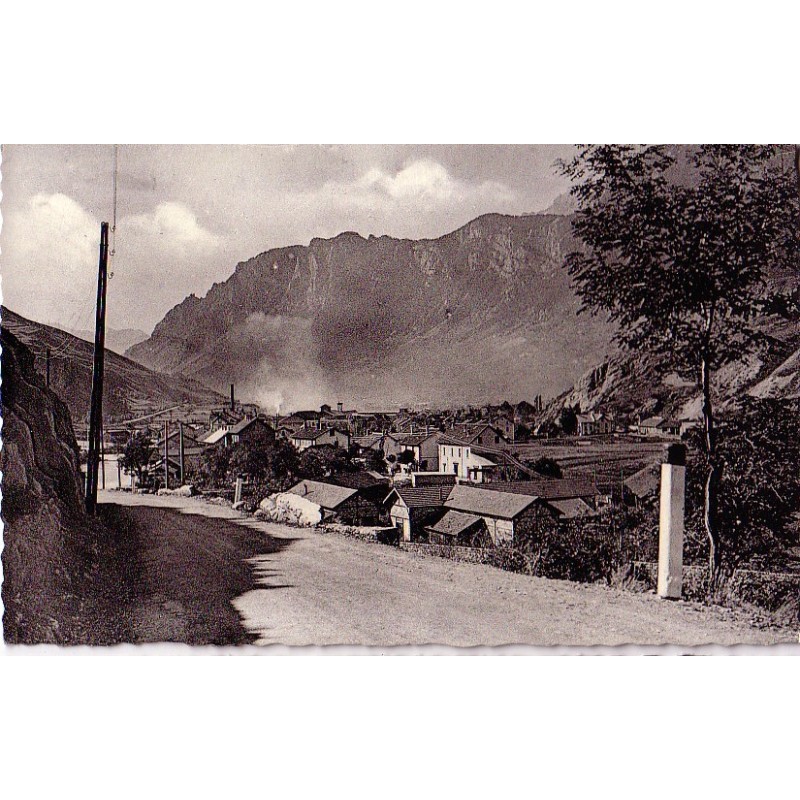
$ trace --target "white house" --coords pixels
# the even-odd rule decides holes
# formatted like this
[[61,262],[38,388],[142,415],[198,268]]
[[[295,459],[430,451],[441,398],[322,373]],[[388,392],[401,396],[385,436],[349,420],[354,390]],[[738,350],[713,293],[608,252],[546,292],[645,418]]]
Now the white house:
[[465,480],[479,483],[484,481],[484,473],[496,469],[497,464],[488,458],[475,454],[472,445],[467,442],[444,435],[439,438],[438,446],[439,450],[439,472],[454,474]]

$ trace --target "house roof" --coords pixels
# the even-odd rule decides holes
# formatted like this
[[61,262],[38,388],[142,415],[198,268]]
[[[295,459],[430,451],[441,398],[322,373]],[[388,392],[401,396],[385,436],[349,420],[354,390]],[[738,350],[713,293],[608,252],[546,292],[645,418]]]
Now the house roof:
[[302,497],[318,505],[322,508],[333,510],[356,494],[358,490],[329,483],[310,480],[304,480],[287,490],[291,493]]
[[232,434],[239,434],[251,425],[258,421],[265,425],[267,424],[262,418],[258,417],[248,419],[244,419],[230,428],[229,432]]
[[471,443],[481,435],[486,428],[490,429],[503,440],[505,441],[505,437],[503,433],[492,424],[487,422],[479,423],[461,423],[454,425],[452,429],[456,436],[463,439],[469,443]]
[[392,438],[399,443],[406,446],[417,446],[423,442],[433,437],[441,436],[441,432],[437,431],[416,434],[406,433],[387,434]]
[[447,535],[456,536],[476,524],[482,522],[482,517],[471,514],[453,510],[449,510],[438,522],[433,525],[427,527],[428,531]]
[[301,410],[290,413],[289,417],[294,417],[306,420],[315,420],[319,419],[321,415],[321,411],[309,410]]
[[482,456],[491,460],[496,464],[501,464],[515,467],[524,474],[531,475],[532,469],[518,458],[505,450],[497,448],[477,445],[472,448],[473,455],[477,455]]
[[515,518],[535,502],[536,498],[532,496],[473,487],[462,485],[456,485],[452,489],[448,498],[444,505],[448,508],[465,512],[511,520]]
[[657,493],[660,486],[660,477],[661,469],[659,463],[654,463],[646,466],[630,476],[624,481],[624,485],[632,494],[641,499]]
[[204,439],[203,438],[203,443],[208,444],[214,444],[218,442],[227,435],[229,431],[225,429],[218,429],[212,433]]
[[568,498],[557,500],[547,500],[547,505],[553,508],[558,512],[561,519],[572,519],[586,517],[597,516],[597,512],[593,509],[581,498]]
[[369,434],[371,435],[353,437],[352,442],[362,448],[367,449],[372,448],[383,440],[383,434]]
[[381,476],[371,472],[341,472],[330,476],[330,481],[338,485],[356,489],[363,489],[384,486],[388,488],[389,480],[388,476]]
[[653,417],[649,417],[641,421],[639,425],[643,427],[658,427],[663,424],[664,420],[661,416],[654,416]]
[[331,431],[339,433],[342,435],[347,435],[349,434],[344,434],[336,428],[325,428],[323,429],[303,429],[296,432],[291,435],[291,438],[301,440],[308,440],[313,441],[325,435],[329,435]]
[[438,507],[443,506],[449,495],[452,487],[448,485],[436,485],[432,486],[410,487],[412,486],[394,487],[384,500],[384,504],[394,495],[400,498],[407,507],[412,508],[423,508]]
[[440,436],[438,443],[441,445],[467,447],[471,446],[469,442],[451,435],[445,433]]
[[547,500],[587,497],[595,497],[599,492],[598,488],[592,480],[576,478],[550,478],[542,476],[534,477],[528,480],[507,482],[493,482],[485,485],[487,490],[522,494]]

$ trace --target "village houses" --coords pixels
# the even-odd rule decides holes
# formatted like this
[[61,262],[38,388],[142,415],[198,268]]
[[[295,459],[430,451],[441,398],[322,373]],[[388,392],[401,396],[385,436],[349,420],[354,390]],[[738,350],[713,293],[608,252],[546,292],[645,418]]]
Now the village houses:
[[336,428],[318,429],[310,428],[295,431],[290,438],[291,443],[300,451],[315,447],[330,446],[334,446],[339,447],[347,451],[350,447],[350,435]]
[[578,436],[590,436],[611,434],[615,432],[616,428],[614,419],[600,412],[592,412],[588,414],[577,414],[577,432]]

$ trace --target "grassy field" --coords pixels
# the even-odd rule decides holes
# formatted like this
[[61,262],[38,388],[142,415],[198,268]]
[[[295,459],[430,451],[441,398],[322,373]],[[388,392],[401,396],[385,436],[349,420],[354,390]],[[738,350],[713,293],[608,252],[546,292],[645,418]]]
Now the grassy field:
[[664,451],[669,442],[662,440],[650,441],[613,437],[575,437],[571,439],[547,440],[515,445],[514,452],[517,457],[526,461],[535,460],[544,456],[556,460],[566,476],[577,475],[594,477],[601,489],[608,489],[648,465],[662,460]]

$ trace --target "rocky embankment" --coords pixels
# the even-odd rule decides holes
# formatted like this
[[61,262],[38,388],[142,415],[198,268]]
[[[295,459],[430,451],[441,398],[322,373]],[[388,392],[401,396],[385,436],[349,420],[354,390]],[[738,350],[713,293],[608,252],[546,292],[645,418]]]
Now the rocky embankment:
[[77,445],[67,408],[53,392],[47,389],[35,369],[32,352],[7,330],[2,330],[2,449],[0,463],[2,468],[3,568],[4,639],[14,643],[67,642],[80,638],[75,617],[80,604],[81,586],[96,559],[96,539],[91,532],[99,526],[85,515]]

